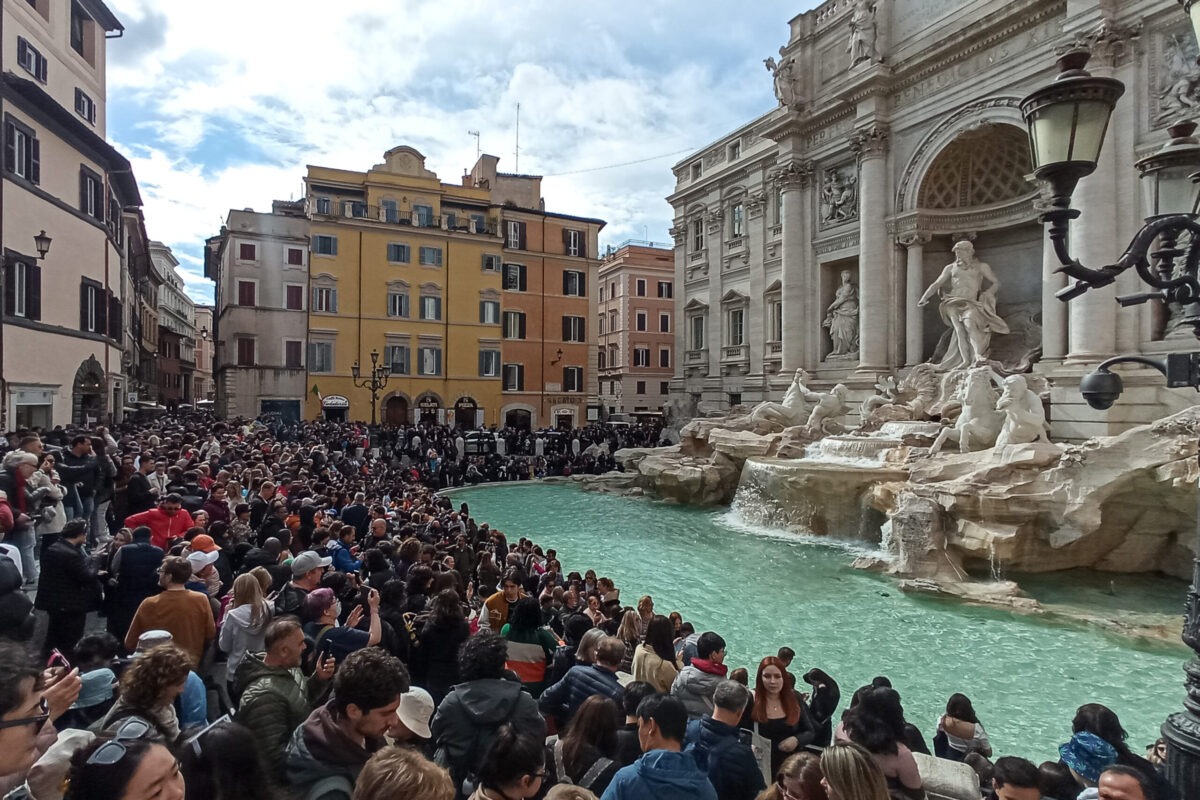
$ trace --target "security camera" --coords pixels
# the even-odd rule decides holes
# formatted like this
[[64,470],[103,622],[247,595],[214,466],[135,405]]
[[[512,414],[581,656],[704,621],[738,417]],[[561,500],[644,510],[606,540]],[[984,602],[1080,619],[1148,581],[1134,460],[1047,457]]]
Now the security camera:
[[1094,409],[1103,410],[1110,409],[1120,396],[1123,390],[1123,384],[1120,376],[1106,368],[1102,368],[1083,376],[1080,382],[1080,392],[1088,404]]

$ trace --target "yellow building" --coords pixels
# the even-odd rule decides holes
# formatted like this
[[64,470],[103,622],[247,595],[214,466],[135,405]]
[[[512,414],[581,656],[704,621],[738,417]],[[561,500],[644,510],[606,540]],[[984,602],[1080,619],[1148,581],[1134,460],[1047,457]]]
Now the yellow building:
[[386,152],[384,162],[364,172],[309,166],[306,179],[306,198],[310,227],[308,318],[306,418],[365,420],[371,419],[371,391],[354,385],[352,367],[357,360],[363,378],[370,376],[372,351],[386,367],[387,384],[378,394],[378,420],[383,423],[428,422],[489,425],[501,423],[501,257],[503,242],[498,233],[498,210],[490,206],[489,190],[442,183],[424,164],[424,155],[404,145]]

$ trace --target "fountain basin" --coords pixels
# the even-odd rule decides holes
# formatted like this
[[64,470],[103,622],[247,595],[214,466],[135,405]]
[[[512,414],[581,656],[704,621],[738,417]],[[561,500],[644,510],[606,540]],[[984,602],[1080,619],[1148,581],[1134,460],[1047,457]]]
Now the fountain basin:
[[881,459],[883,452],[890,449],[902,446],[903,442],[899,439],[882,436],[850,436],[834,435],[823,438],[820,443],[820,451],[822,455],[835,458],[877,460]]

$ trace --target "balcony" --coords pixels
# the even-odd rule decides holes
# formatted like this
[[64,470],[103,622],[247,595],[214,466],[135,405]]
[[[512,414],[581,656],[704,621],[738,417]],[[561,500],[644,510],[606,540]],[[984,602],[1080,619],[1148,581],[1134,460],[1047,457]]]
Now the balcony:
[[701,349],[699,350],[690,350],[685,352],[685,364],[690,365],[707,364],[708,354],[707,349]]
[[768,342],[766,345],[767,359],[778,359],[782,357],[782,342],[778,341],[774,342]]
[[743,344],[741,345],[727,346],[722,348],[722,354],[721,358],[723,363],[748,361],[749,350],[748,345]]
[[725,244],[727,251],[734,251],[744,249],[746,242],[746,236],[739,235],[727,240]]
[[327,211],[316,210],[312,216],[326,220],[337,219],[360,219],[403,227],[435,228],[447,231],[493,236],[497,235],[498,228],[496,224],[486,220],[482,222],[464,215],[450,213],[442,215],[423,214],[414,216],[412,212],[355,203],[348,203],[343,206],[332,205]]
[[688,257],[689,262],[695,262],[700,261],[704,259],[706,255],[706,250],[700,250],[690,253]]

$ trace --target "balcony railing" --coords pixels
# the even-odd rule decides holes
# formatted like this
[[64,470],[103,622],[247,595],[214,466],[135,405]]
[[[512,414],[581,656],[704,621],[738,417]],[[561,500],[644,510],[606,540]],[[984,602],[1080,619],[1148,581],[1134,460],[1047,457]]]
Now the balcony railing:
[[685,363],[690,364],[698,364],[707,362],[707,349],[701,349],[699,350],[690,350],[685,352]]
[[722,362],[740,361],[744,361],[748,359],[749,346],[744,344],[735,346],[727,346],[722,348]]
[[410,211],[357,203],[346,203],[341,206],[333,205],[323,211],[318,205],[313,216],[329,219],[364,219],[397,226],[427,228],[437,228],[450,231],[495,236],[498,229],[495,223],[485,220],[481,221],[462,214],[448,213],[442,215],[424,214],[414,214]]
[[782,353],[782,342],[769,342],[767,345],[767,349],[768,357],[781,357]]

